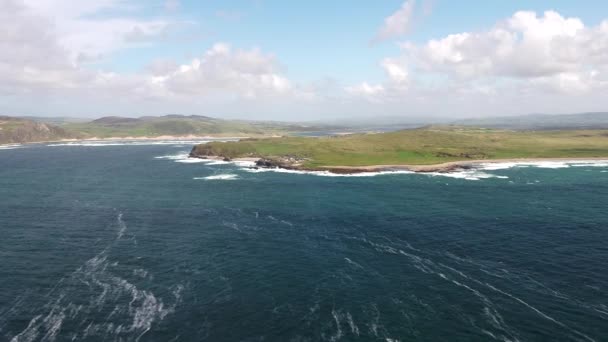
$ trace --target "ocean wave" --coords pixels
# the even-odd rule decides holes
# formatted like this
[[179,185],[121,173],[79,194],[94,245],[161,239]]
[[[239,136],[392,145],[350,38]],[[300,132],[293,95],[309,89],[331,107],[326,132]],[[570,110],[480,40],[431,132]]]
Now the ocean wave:
[[327,177],[370,177],[382,175],[401,174],[412,174],[416,172],[403,170],[399,171],[389,171],[367,172],[344,174],[333,173],[329,171],[315,171],[293,170],[278,168],[243,168],[244,171],[252,173],[274,172],[278,173],[301,174],[320,176]]
[[255,166],[255,162],[251,161],[242,161],[238,160],[232,161],[226,161],[215,159],[194,158],[189,156],[189,151],[181,151],[175,154],[163,155],[154,157],[155,159],[172,160],[178,163],[200,163],[212,166],[217,165],[235,165],[239,167],[251,167]]
[[189,157],[189,152],[187,151],[181,151],[177,153],[169,155],[163,155],[154,157],[154,159],[171,160],[177,163],[206,163],[204,164],[210,163],[210,160],[206,159],[194,158]]
[[207,165],[223,165],[230,164],[231,162],[219,160],[212,160],[200,159],[205,161]]
[[205,177],[195,177],[192,179],[199,180],[234,180],[238,179],[238,175],[234,174],[222,174],[218,175],[214,175]]
[[360,173],[340,174],[334,173],[327,171],[310,171],[292,170],[277,168],[268,169],[266,168],[244,168],[243,170],[247,172],[254,173],[272,172],[294,174],[305,174],[326,177],[371,177],[387,175],[410,174],[432,176],[438,176],[470,180],[477,180],[493,178],[503,179],[507,179],[507,176],[496,175],[483,172],[476,170],[465,170],[458,172],[454,172],[442,173],[438,172],[428,173],[419,173],[412,171],[403,170],[391,171],[365,172]]
[[23,145],[17,144],[12,144],[8,145],[0,145],[0,150],[6,150],[15,149],[23,147]]
[[497,175],[479,171],[477,170],[465,170],[461,171],[440,173],[438,172],[428,173],[420,173],[424,175],[447,177],[459,179],[472,180],[478,180],[494,178],[503,179],[508,179],[508,177],[506,176]]
[[544,168],[555,169],[575,167],[608,167],[608,160],[566,160],[562,161],[526,161],[504,162],[493,162],[481,163],[477,165],[478,168],[487,171],[508,169],[516,167],[529,167]]
[[153,157],[156,159],[157,159],[178,160],[188,158],[189,155],[188,152],[183,152],[183,151],[176,154],[166,155],[159,156]]
[[174,161],[178,163],[185,163],[189,164],[196,163],[205,163],[205,164],[209,162],[210,161],[202,159],[185,157],[180,159],[175,159]]

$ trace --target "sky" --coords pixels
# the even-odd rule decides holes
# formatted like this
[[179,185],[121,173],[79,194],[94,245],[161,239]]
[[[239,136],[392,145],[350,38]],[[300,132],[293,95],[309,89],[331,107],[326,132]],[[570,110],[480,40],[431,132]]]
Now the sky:
[[15,115],[97,117],[109,115],[132,116],[176,114],[196,114],[227,118],[297,121],[322,120],[366,120],[387,117],[409,120],[497,116],[536,113],[570,113],[608,110],[608,1],[529,0],[525,1],[371,0],[295,1],[251,0],[0,0],[0,114]]

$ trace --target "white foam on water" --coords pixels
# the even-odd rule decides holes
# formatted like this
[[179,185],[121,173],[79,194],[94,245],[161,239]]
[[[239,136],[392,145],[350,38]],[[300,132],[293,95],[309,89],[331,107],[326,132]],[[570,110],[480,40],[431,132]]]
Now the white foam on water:
[[205,160],[207,165],[222,165],[231,164],[231,162],[224,161],[220,160],[207,160],[203,159],[201,160]]
[[576,164],[572,164],[569,166],[576,167],[608,167],[608,161],[601,161],[596,162],[584,162]]
[[189,155],[188,152],[180,152],[177,154],[169,155],[165,155],[153,157],[156,159],[176,160],[178,160],[188,158]]
[[237,166],[242,167],[254,167],[256,164],[256,162],[252,161],[232,161],[231,163]]
[[438,172],[428,173],[421,173],[432,176],[437,176],[453,178],[469,180],[473,180],[477,181],[478,180],[494,178],[503,179],[509,179],[505,176],[496,175],[476,170],[465,170],[461,171],[440,173]]
[[7,145],[0,145],[0,150],[6,150],[15,149],[23,147],[23,145],[17,144],[11,144]]
[[169,160],[171,160],[177,163],[185,163],[189,164],[194,163],[202,163],[206,164],[212,162],[212,160],[207,159],[195,158],[189,157],[189,152],[185,151],[181,151],[177,153],[170,155],[165,155],[153,157],[156,159]]
[[205,177],[195,177],[192,179],[199,180],[234,180],[238,179],[238,175],[234,174],[222,174],[218,175],[214,175]]
[[305,174],[328,177],[372,177],[384,175],[410,174],[433,176],[439,176],[469,180],[477,180],[493,178],[502,179],[507,179],[507,176],[496,175],[479,171],[480,170],[465,170],[457,172],[448,172],[444,173],[436,172],[428,173],[424,172],[420,173],[404,170],[388,171],[368,172],[345,174],[339,174],[326,171],[310,171],[292,170],[277,168],[243,168],[244,171],[252,173],[275,172],[280,173],[301,174]]
[[415,172],[403,170],[399,171],[389,171],[367,172],[344,174],[333,173],[328,171],[315,171],[293,170],[278,168],[243,168],[244,171],[252,173],[274,172],[278,173],[301,174],[313,175],[317,176],[330,177],[372,177],[381,175],[402,174],[412,174]]
[[178,159],[174,159],[174,162],[179,163],[191,164],[194,163],[208,163],[209,161],[204,159],[194,158],[190,158],[186,156],[185,158]]
[[508,169],[516,167],[531,167],[555,169],[574,167],[608,167],[608,160],[566,160],[562,161],[532,161],[500,162],[492,163],[494,162],[481,163],[475,166],[485,171]]
[[[112,271],[118,264],[110,260],[111,250],[120,240],[127,226],[119,212],[117,219],[118,232],[116,237],[107,247],[87,261],[67,277],[58,282],[48,295],[52,299],[40,308],[41,312],[33,317],[26,328],[12,338],[10,342],[35,341],[55,341],[64,324],[70,323],[84,328],[70,331],[73,340],[82,340],[92,337],[96,340],[130,340],[137,341],[152,328],[152,326],[174,312],[181,300],[184,287],[180,284],[172,286],[171,295],[161,297],[150,290],[138,285]],[[104,319],[92,320],[92,314],[114,307],[110,315]],[[133,276],[148,277],[148,271],[142,268],[132,269]],[[72,302],[76,294],[80,295],[85,288],[87,293],[82,304]]]

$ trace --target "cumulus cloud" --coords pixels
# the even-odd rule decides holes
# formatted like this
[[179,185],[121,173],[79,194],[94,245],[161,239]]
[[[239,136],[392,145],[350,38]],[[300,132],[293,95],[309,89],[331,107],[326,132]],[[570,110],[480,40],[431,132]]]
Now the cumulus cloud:
[[386,82],[374,86],[364,87],[365,83],[346,89],[357,90],[376,101],[402,100],[406,97],[448,90],[454,96],[493,96],[507,98],[507,92],[514,96],[559,96],[558,94],[573,96],[596,95],[608,89],[608,19],[595,26],[586,26],[581,19],[565,17],[554,11],[549,11],[539,14],[527,11],[519,11],[486,31],[455,33],[420,44],[408,42],[400,43],[401,55],[383,59],[380,64],[387,76]]
[[352,94],[368,96],[375,96],[383,93],[385,89],[383,85],[379,84],[373,85],[366,82],[363,82],[357,85],[351,86],[345,88],[346,91]]
[[246,97],[253,98],[263,95],[284,94],[290,93],[293,88],[289,80],[280,73],[280,66],[273,55],[265,54],[258,49],[245,50],[233,49],[230,45],[223,43],[218,43],[213,46],[199,58],[195,58],[191,63],[178,66],[176,69],[160,77],[158,81],[163,83],[169,91],[175,94],[194,94],[203,95],[220,91],[226,91]]
[[[139,72],[111,72],[89,62],[111,57],[122,49],[158,43],[178,22],[169,19],[137,16],[139,9],[122,0],[0,0],[0,111],[20,112],[23,108],[31,113],[95,115],[117,108],[128,108],[120,114],[176,112],[186,108],[191,112],[231,113],[235,116],[272,113],[273,117],[299,119],[346,113],[363,115],[380,112],[390,114],[407,112],[464,115],[489,112],[495,114],[521,112],[602,110],[608,103],[608,20],[588,27],[580,18],[570,18],[553,11],[542,13],[518,12],[486,30],[456,33],[419,43],[406,42],[399,44],[399,53],[379,59],[377,67],[384,75],[384,80],[366,80],[347,86],[334,78],[318,83],[300,84],[288,78],[285,68],[276,56],[259,48],[238,48],[225,43],[190,47],[197,54],[187,62],[171,59],[153,60]],[[387,18],[378,33],[378,39],[390,39],[406,34],[414,6],[413,1],[408,1],[394,14]],[[44,100],[57,106],[41,105]]]
[[[83,63],[102,55],[109,54],[130,44],[142,44],[152,40],[166,29],[168,22],[160,20],[143,20],[124,18],[89,19],[89,15],[111,8],[118,9],[122,2],[111,0],[93,0],[84,4],[76,3],[74,8],[68,8],[65,1],[42,0],[25,4],[14,0],[0,1],[0,96],[23,94],[77,96],[86,95],[111,98],[119,94],[135,99],[207,98],[213,96],[252,98],[269,97],[279,95],[303,98],[311,95],[292,84],[282,73],[282,67],[275,57],[256,48],[247,50],[234,48],[224,43],[215,44],[200,56],[185,64],[180,64],[170,60],[154,61],[140,73],[128,74],[88,69]],[[65,16],[58,21],[53,15]],[[58,11],[65,7],[67,12]]]
[[582,84],[586,82],[588,87],[593,87],[594,78],[608,62],[608,20],[595,27],[586,27],[579,18],[566,18],[553,11],[547,11],[541,17],[533,12],[520,11],[486,32],[468,32],[449,35],[440,39],[432,40],[421,46],[406,44],[402,47],[415,65],[424,71],[443,73],[453,77],[472,79],[483,77],[507,78],[554,81],[562,84],[564,90],[583,90],[587,87]]
[[[8,16],[16,12],[17,17],[7,22],[2,22],[0,25],[7,26],[13,23],[24,27],[20,34],[26,35],[24,43],[29,44],[28,37],[41,29],[39,26],[44,25],[47,41],[53,41],[67,51],[71,60],[76,63],[97,60],[110,56],[115,51],[134,45],[152,41],[164,35],[169,28],[176,23],[161,19],[147,19],[135,18],[131,16],[135,8],[122,0],[90,0],[77,2],[66,0],[3,0],[1,6],[8,6],[8,10],[3,12]],[[32,18],[38,18],[41,22],[31,29],[27,28],[26,24],[32,24]],[[94,16],[105,11],[115,13],[111,16]],[[50,40],[49,34],[55,35]]]
[[406,0],[398,10],[384,20],[384,23],[375,36],[374,41],[382,41],[405,35],[409,30],[411,25],[415,4],[415,0]]

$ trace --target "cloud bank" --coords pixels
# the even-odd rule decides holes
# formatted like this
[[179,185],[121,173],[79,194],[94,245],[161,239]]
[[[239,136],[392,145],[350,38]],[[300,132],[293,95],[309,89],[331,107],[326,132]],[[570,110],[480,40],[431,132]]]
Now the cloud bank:
[[[382,82],[363,80],[354,84],[344,84],[338,79],[318,74],[318,82],[300,82],[289,77],[287,64],[272,53],[253,46],[243,48],[220,42],[198,48],[199,53],[184,63],[174,59],[152,59],[137,72],[120,72],[103,69],[103,61],[113,58],[117,52],[160,44],[177,28],[190,25],[182,21],[165,17],[144,17],[133,15],[142,9],[123,0],[92,0],[84,2],[61,0],[1,0],[0,5],[0,109],[4,114],[31,114],[95,116],[107,114],[132,115],[157,114],[181,112],[234,117],[291,120],[302,120],[357,116],[476,116],[542,112],[570,112],[606,109],[608,104],[605,94],[608,89],[608,19],[596,25],[587,25],[579,18],[566,17],[554,11],[539,13],[524,11],[517,12],[485,30],[455,33],[416,43],[406,41],[397,43],[398,53],[379,59],[377,67],[385,76]],[[387,18],[375,37],[379,40],[395,39],[407,34],[413,15],[414,1],[410,0]],[[180,9],[180,1],[168,1],[158,6],[161,11],[175,12]]]

